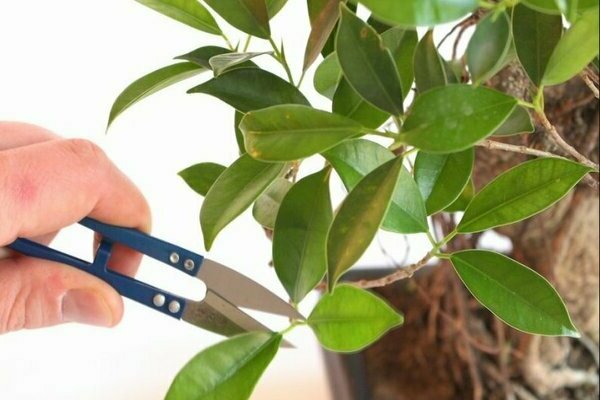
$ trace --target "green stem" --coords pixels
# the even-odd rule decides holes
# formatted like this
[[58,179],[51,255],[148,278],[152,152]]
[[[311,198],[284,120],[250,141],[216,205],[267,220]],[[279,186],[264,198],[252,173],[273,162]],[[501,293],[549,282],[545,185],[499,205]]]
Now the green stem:
[[231,51],[235,51],[235,49],[232,44],[228,37],[227,37],[225,33],[222,32],[221,35],[222,37],[225,41],[228,47]]
[[252,36],[250,35],[248,35],[245,42],[242,52],[247,52],[248,49],[251,42]]
[[366,129],[365,132],[369,134],[375,135],[388,138],[395,139],[397,138],[397,134],[395,132],[385,131],[374,130]]
[[284,54],[282,53],[273,40],[272,37],[269,37],[269,42],[274,51],[275,55],[275,57],[283,67],[287,75],[289,82],[293,85],[295,85],[294,82],[292,74]]
[[281,335],[286,335],[297,327],[300,326],[308,324],[304,321],[294,320],[292,323],[289,327],[279,333],[281,333]]
[[435,238],[431,232],[431,231],[428,230],[426,233],[427,237],[430,242],[434,247],[437,246],[437,240],[436,242]]
[[417,152],[418,150],[417,148],[413,148],[411,149],[406,151],[401,154],[401,157],[406,157]]

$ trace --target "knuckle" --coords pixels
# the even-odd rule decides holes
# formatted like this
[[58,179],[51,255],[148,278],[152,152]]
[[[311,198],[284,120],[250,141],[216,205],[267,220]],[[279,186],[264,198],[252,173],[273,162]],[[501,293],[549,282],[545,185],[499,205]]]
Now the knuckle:
[[67,151],[86,164],[89,163],[97,164],[99,163],[104,164],[107,159],[106,155],[102,149],[92,141],[85,139],[65,139],[64,144]]
[[4,279],[1,285],[3,294],[0,298],[0,334],[21,330],[26,327],[27,304],[29,296],[29,288],[21,283],[16,274],[12,274],[8,279]]

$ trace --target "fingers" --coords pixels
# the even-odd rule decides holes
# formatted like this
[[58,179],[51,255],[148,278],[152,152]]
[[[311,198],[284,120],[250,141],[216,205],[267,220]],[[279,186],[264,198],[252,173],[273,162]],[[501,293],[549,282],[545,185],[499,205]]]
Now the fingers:
[[19,122],[14,122],[0,121],[0,151],[46,141],[58,139],[58,136],[51,132],[43,128],[30,124]]
[[[148,205],[138,189],[110,162],[102,151],[93,143],[83,140],[54,140],[0,152],[0,247],[9,243],[18,237],[36,237],[72,224],[87,216],[112,224],[149,231],[150,225],[150,214]],[[139,255],[120,247],[115,250],[112,266],[124,273],[132,274],[139,263]]]
[[122,319],[123,307],[121,298],[116,291],[104,282],[82,271],[55,263],[22,257],[0,261],[0,330],[0,334],[21,329],[32,329],[51,326],[67,322],[77,322],[100,326],[112,327]]

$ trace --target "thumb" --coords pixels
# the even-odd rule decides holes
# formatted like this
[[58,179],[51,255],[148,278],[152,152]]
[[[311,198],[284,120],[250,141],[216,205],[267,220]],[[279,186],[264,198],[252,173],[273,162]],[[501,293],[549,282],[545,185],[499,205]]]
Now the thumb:
[[61,264],[19,256],[11,259],[0,260],[0,334],[23,329],[33,329],[52,326],[62,323],[75,322],[108,327],[114,326],[122,319],[123,305],[121,297],[111,286],[89,274]]

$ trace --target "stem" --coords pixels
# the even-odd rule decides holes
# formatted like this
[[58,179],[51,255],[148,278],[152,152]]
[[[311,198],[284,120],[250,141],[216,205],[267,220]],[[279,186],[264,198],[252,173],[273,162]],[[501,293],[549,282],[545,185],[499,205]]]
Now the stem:
[[222,37],[225,41],[229,49],[229,50],[233,51],[235,50],[231,42],[228,37],[227,37],[225,33],[222,32],[221,35]]
[[548,119],[546,115],[543,110],[538,109],[537,114],[547,132],[555,143],[557,145],[570,155],[581,163],[597,171],[599,166],[580,153],[573,147],[563,139],[560,135],[557,130]]
[[293,85],[295,85],[291,71],[283,53],[282,53],[273,40],[272,37],[269,37],[269,42],[274,51],[275,55],[275,57],[280,63],[283,67],[287,75],[289,82]]
[[582,79],[584,82],[592,92],[595,98],[599,100],[600,96],[599,89],[597,88],[593,82],[585,72],[582,72],[580,75]]
[[248,35],[245,42],[242,52],[247,52],[248,49],[251,42],[252,36],[250,35]]
[[530,155],[538,157],[549,157],[565,159],[565,157],[560,156],[556,154],[540,150],[535,149],[520,145],[514,145],[495,141],[489,140],[485,140],[476,144],[477,146],[485,148],[492,150],[499,150]]
[[371,130],[368,129],[364,131],[366,132],[366,133],[374,135],[388,138],[395,139],[397,138],[397,134],[393,132],[387,131]]
[[401,118],[398,116],[392,116],[392,118],[397,128],[399,134],[400,130],[401,131],[403,123],[402,122]]
[[[415,263],[407,266],[398,268],[397,270],[390,274],[381,278],[373,280],[363,280],[353,283],[358,287],[366,289],[381,287],[386,286],[404,279],[410,278],[419,270],[428,264],[429,261],[435,257],[446,259],[450,256],[444,253],[439,253],[439,250],[455,237],[459,233],[455,230],[454,230],[438,243],[433,240],[434,245],[431,251],[426,254],[422,259]],[[432,234],[428,233],[428,238]]]
[[418,149],[417,148],[413,148],[411,149],[406,151],[400,154],[401,157],[406,157],[418,151]]
[[294,320],[289,327],[279,333],[283,336],[290,332],[297,327],[302,325],[306,325],[306,323],[307,322],[303,321]]

